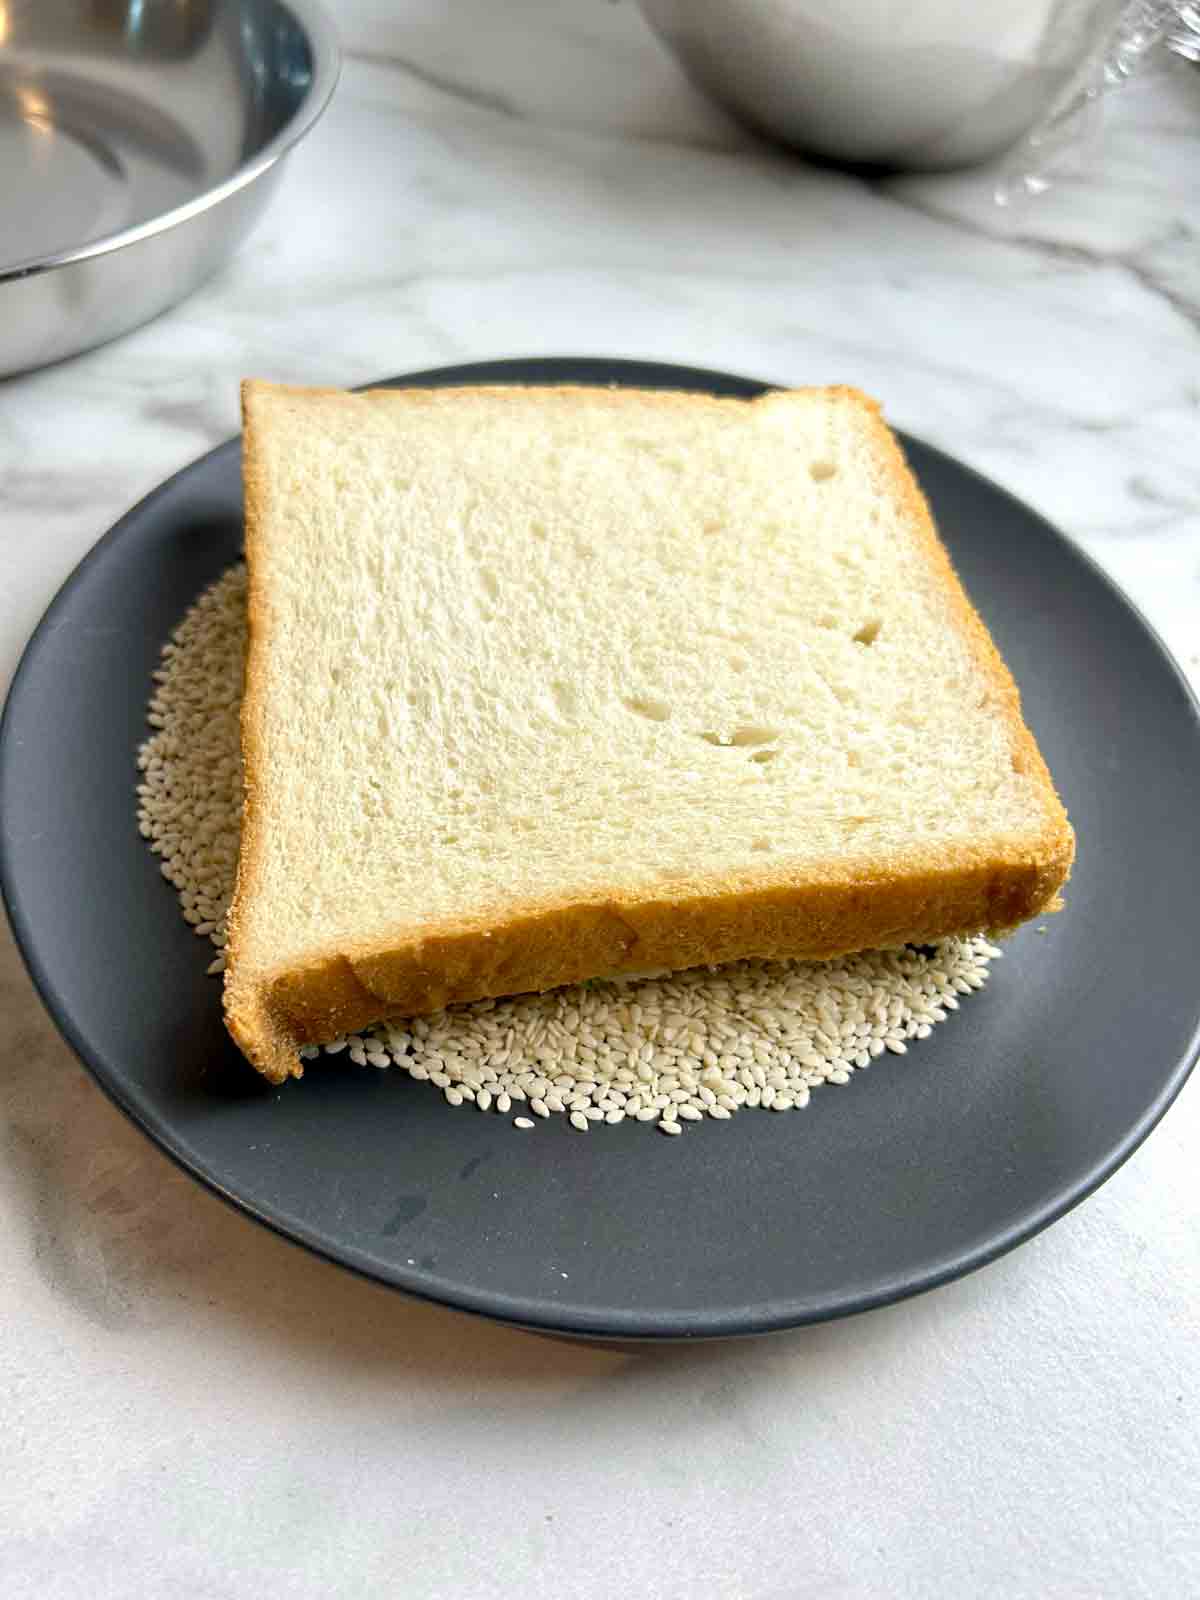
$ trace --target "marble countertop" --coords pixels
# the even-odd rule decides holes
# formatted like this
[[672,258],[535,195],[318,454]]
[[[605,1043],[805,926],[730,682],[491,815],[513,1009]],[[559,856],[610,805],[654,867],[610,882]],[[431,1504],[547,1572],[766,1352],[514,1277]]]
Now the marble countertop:
[[[512,1596],[535,1584],[557,1599],[782,1600],[786,1597],[1179,1597],[1200,1592],[1200,1086],[1193,1082],[1149,1142],[1090,1201],[1024,1248],[960,1283],[869,1316],[752,1344],[630,1355],[560,1345],[400,1300],[256,1229],[177,1172],[94,1089],[40,1009],[6,931],[0,931],[0,1316],[0,1590],[6,1597],[246,1596]],[[357,0],[340,8],[349,59],[331,112],[293,160],[269,214],[232,266],[176,311],[106,350],[0,385],[0,690],[52,592],[113,519],[161,479],[235,430],[239,375],[345,385],[435,364],[509,354],[588,353],[665,358],[791,383],[849,381],[881,396],[892,419],[990,475],[1058,522],[1126,587],[1200,686],[1200,73],[1176,63],[1116,96],[1086,167],[1014,217],[995,208],[986,174],[862,181],[766,150],[692,93],[628,1]]]

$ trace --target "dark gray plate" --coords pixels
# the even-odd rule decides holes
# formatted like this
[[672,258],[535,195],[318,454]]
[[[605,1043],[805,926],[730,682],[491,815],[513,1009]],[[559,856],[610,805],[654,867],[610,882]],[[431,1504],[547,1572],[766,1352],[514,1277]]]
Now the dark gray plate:
[[[885,1060],[791,1116],[750,1113],[667,1140],[643,1124],[577,1136],[559,1118],[521,1135],[504,1118],[450,1110],[433,1087],[326,1058],[281,1092],[256,1079],[223,1034],[217,984],[134,826],[132,789],[150,673],[164,639],[194,596],[237,556],[242,532],[238,443],[226,444],[167,482],[103,539],[64,586],[26,650],[0,732],[0,876],[16,935],[47,1008],[101,1085],[180,1164],[252,1216],[332,1259],[418,1296],[544,1330],[609,1339],[707,1337],[763,1332],[854,1312],[929,1288],[987,1262],[1054,1220],[1111,1174],[1149,1132],[1181,1086],[1200,1045],[1200,853],[1197,849],[1200,723],[1187,686],[1144,621],[1090,561],[1022,504],[934,450],[905,441],[959,570],[1021,684],[1030,718],[1078,828],[1079,856],[1066,913],[1016,937],[986,990],[903,1060]],[[422,373],[406,383],[585,381],[755,394],[762,386],[719,374],[641,363],[539,359]]]

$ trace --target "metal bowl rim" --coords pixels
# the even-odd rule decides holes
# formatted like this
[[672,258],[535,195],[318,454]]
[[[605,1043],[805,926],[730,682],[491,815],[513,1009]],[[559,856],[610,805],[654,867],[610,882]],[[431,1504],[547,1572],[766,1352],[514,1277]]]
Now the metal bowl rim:
[[28,278],[50,270],[107,255],[163,233],[215,207],[253,183],[279,161],[304,137],[326,109],[340,75],[341,53],[334,25],[317,0],[278,0],[282,7],[293,14],[305,33],[313,63],[313,75],[303,101],[282,129],[223,181],[150,219],[87,242],[0,269],[0,284]]

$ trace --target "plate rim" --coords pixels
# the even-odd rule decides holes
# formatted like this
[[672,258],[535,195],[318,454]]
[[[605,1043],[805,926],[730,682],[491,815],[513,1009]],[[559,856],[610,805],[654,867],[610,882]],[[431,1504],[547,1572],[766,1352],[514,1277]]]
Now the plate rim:
[[[14,850],[0,809],[0,894],[20,957],[52,1023],[105,1096],[179,1168],[241,1214],[323,1260],[421,1302],[460,1311],[533,1332],[575,1339],[649,1345],[760,1336],[856,1315],[923,1294],[987,1265],[1039,1234],[1084,1201],[1123,1166],[1162,1120],[1200,1059],[1200,1015],[1182,1053],[1145,1109],[1112,1147],[1081,1176],[1003,1230],[931,1264],[923,1271],[875,1281],[869,1288],[851,1286],[801,1316],[789,1310],[751,1316],[746,1307],[706,1313],[704,1327],[687,1327],[673,1317],[696,1321],[696,1313],[653,1312],[660,1326],[648,1330],[645,1313],[612,1308],[601,1316],[564,1305],[551,1315],[521,1296],[465,1288],[435,1293],[400,1270],[378,1270],[353,1245],[338,1252],[302,1222],[287,1221],[223,1183],[218,1173],[188,1155],[167,1119],[148,1114],[95,1056],[58,1001],[54,979],[40,957],[31,924],[13,880]],[[358,387],[437,386],[451,380],[468,387],[494,381],[537,383],[560,381],[589,385],[578,373],[589,367],[613,376],[591,380],[592,386],[621,385],[621,374],[645,387],[647,371],[677,375],[694,393],[732,388],[750,394],[784,386],[723,371],[663,361],[597,356],[512,356],[429,368]],[[10,724],[43,645],[54,631],[57,614],[87,577],[91,566],[187,474],[218,456],[237,451],[241,435],[234,435],[177,469],[124,512],[65,576],[22,650],[0,716],[0,803],[7,787],[7,772],[16,765]],[[913,443],[1032,518],[1044,535],[1059,541],[1098,579],[1147,637],[1181,693],[1196,736],[1200,740],[1200,698],[1167,645],[1130,596],[1085,549],[1026,502],[969,465],[901,429],[895,430],[903,446]],[[532,376],[499,378],[498,370],[516,365]]]

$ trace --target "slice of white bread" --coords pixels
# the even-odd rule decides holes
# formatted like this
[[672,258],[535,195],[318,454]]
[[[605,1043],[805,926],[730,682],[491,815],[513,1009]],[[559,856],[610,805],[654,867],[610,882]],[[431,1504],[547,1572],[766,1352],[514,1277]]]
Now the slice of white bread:
[[816,958],[1014,924],[1053,907],[1073,857],[1073,834],[1021,711],[1014,683],[959,584],[899,449],[871,401],[848,389],[799,390],[751,401],[578,387],[341,392],[244,385],[249,644],[242,722],[246,782],[242,850],[228,933],[227,1026],[251,1062],[273,1082],[302,1071],[296,1048],[382,1018],[648,967],[682,968],[752,956]]

